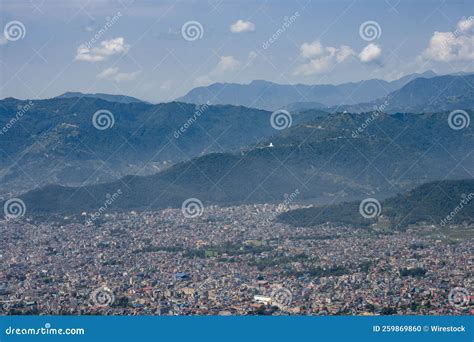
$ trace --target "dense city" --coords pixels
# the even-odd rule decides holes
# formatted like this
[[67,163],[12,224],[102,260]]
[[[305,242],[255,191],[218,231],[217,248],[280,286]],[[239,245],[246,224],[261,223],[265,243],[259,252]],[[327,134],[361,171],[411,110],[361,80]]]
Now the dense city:
[[108,315],[378,315],[383,314],[409,315],[413,314],[444,315],[473,314],[472,287],[473,271],[472,238],[457,238],[435,233],[439,227],[429,226],[410,227],[405,231],[377,232],[372,229],[336,226],[329,224],[301,228],[279,223],[276,215],[281,208],[273,204],[223,207],[209,206],[191,218],[180,209],[166,209],[161,211],[116,213],[104,212],[90,220],[91,213],[42,221],[27,219],[1,221],[0,263],[0,313],[5,315],[42,314],[77,315],[99,314]]

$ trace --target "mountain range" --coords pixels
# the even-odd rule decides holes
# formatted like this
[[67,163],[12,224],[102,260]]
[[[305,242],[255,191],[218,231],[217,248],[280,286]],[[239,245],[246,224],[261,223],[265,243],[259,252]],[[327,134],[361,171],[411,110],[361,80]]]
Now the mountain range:
[[194,88],[184,96],[177,99],[177,101],[192,103],[205,103],[209,101],[214,104],[225,104],[238,105],[269,110],[276,110],[290,106],[294,103],[307,103],[316,102],[323,106],[329,107],[343,105],[350,105],[372,101],[384,97],[415,79],[420,77],[429,78],[437,76],[432,70],[419,74],[411,74],[390,82],[379,79],[373,79],[336,85],[325,84],[319,85],[305,85],[301,84],[291,85],[278,84],[261,80],[257,80],[247,84],[223,83],[215,83],[208,86]]
[[[469,178],[474,165],[472,153],[473,137],[469,122],[474,102],[474,76],[465,74],[416,78],[384,97],[370,102],[342,107],[344,111],[339,112],[318,102],[290,102],[283,107],[292,112],[278,112],[291,121],[281,130],[275,127],[272,112],[243,106],[206,104],[197,105],[179,102],[153,104],[119,95],[67,93],[52,99],[27,101],[8,98],[0,101],[0,196],[7,198],[22,193],[32,212],[90,210],[98,206],[105,196],[119,188],[128,189],[114,205],[121,209],[178,206],[187,198],[196,197],[209,204],[280,202],[286,194],[299,190],[298,201],[314,203],[335,203],[372,195],[384,198],[433,180]],[[464,109],[467,122],[463,130],[452,129],[449,121],[450,110]],[[98,114],[109,114],[109,127],[99,127],[94,118]],[[402,84],[412,76],[399,80]]]
[[66,92],[56,97],[56,98],[60,99],[69,98],[93,98],[100,99],[111,102],[126,103],[139,103],[143,102],[148,103],[145,101],[143,101],[134,97],[123,95],[118,95],[99,93],[92,93],[70,92]]
[[349,106],[338,106],[333,108],[333,112],[343,110],[350,112],[358,112],[371,111],[375,108],[388,113],[405,112],[415,113],[428,112],[437,112],[445,110],[467,109],[474,108],[474,74],[467,74],[465,75],[448,75],[429,78],[417,78],[406,84],[406,85],[382,98],[366,103]]
[[[205,153],[231,151],[257,142],[277,132],[270,124],[270,112],[238,106],[199,106],[175,102],[153,105],[142,102],[124,103],[107,101],[91,97],[59,98],[45,100],[23,101],[11,98],[0,100],[0,194],[17,193],[50,184],[77,185],[109,182],[130,174],[146,175],[154,173],[180,161],[187,160]],[[106,110],[113,114],[113,127],[103,130],[95,129],[93,122],[94,113],[100,110]],[[306,116],[301,115],[294,118],[295,123]]]
[[371,114],[359,114],[339,113],[317,118],[288,129],[253,148],[233,153],[210,153],[192,160],[178,163],[154,175],[146,176],[128,176],[115,182],[73,188],[54,185],[29,192],[22,196],[30,212],[76,212],[92,210],[101,206],[106,197],[120,189],[123,194],[112,204],[115,209],[122,210],[179,207],[187,198],[199,198],[203,203],[225,205],[241,203],[271,202],[276,203],[284,201],[285,196],[298,190],[298,201],[316,203],[333,203],[371,196],[381,199],[410,189],[425,182],[446,178],[453,179],[470,178],[469,170],[474,169],[474,156],[472,152],[474,137],[471,127],[460,130],[452,130],[448,124],[448,112],[433,114],[382,114],[362,131],[355,135],[355,131],[366,123]]

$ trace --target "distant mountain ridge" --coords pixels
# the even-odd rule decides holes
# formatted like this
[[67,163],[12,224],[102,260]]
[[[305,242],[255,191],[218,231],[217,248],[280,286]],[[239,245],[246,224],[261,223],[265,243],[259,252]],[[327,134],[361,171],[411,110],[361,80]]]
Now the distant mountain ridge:
[[[349,139],[350,133],[366,124],[363,120],[373,121],[375,111],[377,119],[372,128],[365,130],[375,136],[377,132],[371,131],[379,122],[388,123],[387,118],[403,118],[402,122],[424,112],[451,111],[457,109],[467,109],[471,117],[474,100],[474,74],[463,74],[426,78],[418,77],[385,97],[366,103],[328,108],[318,102],[293,102],[283,107],[290,111],[293,124],[292,129],[280,131],[270,125],[271,112],[242,106],[222,105],[199,105],[177,102],[165,103],[154,105],[138,100],[125,99],[119,95],[104,95],[107,100],[95,97],[103,94],[89,94],[67,93],[58,98],[43,100],[25,101],[9,98],[0,101],[0,195],[23,192],[50,184],[76,186],[108,182],[119,179],[127,175],[149,175],[163,170],[176,163],[214,152],[224,153],[246,150],[246,156],[265,152],[265,146],[274,145],[273,154],[282,152],[283,144],[289,152],[293,148],[293,157],[302,146],[309,147],[308,140],[298,141],[305,134],[326,139],[324,130],[316,129],[309,121],[321,120],[319,126],[331,122],[332,128],[328,131],[337,134],[326,141],[316,141],[319,150],[325,150],[341,137]],[[95,128],[92,121],[93,114],[104,109],[113,113],[115,123],[112,128],[102,131]],[[445,122],[437,120],[431,123],[443,132],[448,128]],[[403,131],[406,127],[394,125],[395,120],[385,128],[393,131],[395,127]],[[337,110],[362,114],[344,116],[339,113],[329,115]],[[373,185],[363,183],[351,196],[361,189],[372,189]],[[239,196],[221,201],[242,201]],[[398,112],[410,112],[416,115],[400,116]],[[287,184],[288,175],[282,176],[281,184]],[[254,146],[262,141],[266,143],[254,151]],[[294,172],[312,173],[312,171],[298,169]],[[433,133],[427,127],[422,128],[428,135]],[[22,107],[20,120],[14,118]],[[334,177],[332,169],[326,177]],[[422,115],[424,119],[438,116]],[[310,155],[304,157],[312,161],[314,156]],[[459,145],[464,146],[470,137]],[[463,135],[472,128],[461,131]],[[223,157],[218,153],[216,161]],[[407,151],[409,156],[416,150]],[[396,114],[389,117],[385,113]],[[250,170],[242,170],[243,175]],[[370,149],[369,145],[360,148]],[[335,189],[328,189],[329,194]],[[468,156],[471,151],[465,150]]]
[[376,110],[380,110],[389,113],[403,112],[408,113],[437,112],[446,110],[467,109],[474,108],[474,74],[466,74],[462,75],[448,75],[429,78],[416,78],[399,89],[387,95],[386,97],[378,99],[368,103],[361,103],[356,105],[340,106],[336,106],[327,110],[331,111],[366,112]]
[[458,76],[449,75],[434,77],[429,79],[425,78],[417,78],[391,94],[389,107],[393,111],[418,112],[422,111],[427,112],[434,112],[442,110],[461,109],[469,109],[474,107],[474,74]]
[[[73,97],[28,101],[22,101],[11,98],[0,100],[0,129],[9,127],[0,137],[0,196],[8,192],[18,193],[49,184],[76,185],[109,182],[129,174],[152,174],[177,162],[190,159],[206,153],[231,151],[251,145],[278,132],[270,124],[270,112],[251,108],[219,105],[198,106],[176,102],[153,105],[142,102],[122,103],[108,101],[92,97]],[[101,109],[112,112],[114,125],[106,130],[97,130],[93,124],[93,114]],[[28,108],[19,119],[10,124],[20,106]],[[295,124],[305,119],[303,115],[294,117]]]
[[385,198],[423,183],[448,177],[454,179],[470,178],[468,170],[474,169],[474,156],[472,150],[474,139],[471,126],[459,131],[451,129],[447,121],[449,113],[415,115],[411,114],[382,115],[355,137],[352,132],[365,123],[370,114],[334,114],[329,117],[321,117],[286,130],[251,149],[236,153],[211,153],[187,162],[182,162],[154,175],[141,177],[126,177],[116,182],[75,188],[52,186],[32,191],[21,196],[27,205],[29,211],[38,213],[87,211],[99,207],[107,195],[122,189],[123,193],[113,204],[115,210],[149,209],[164,208],[169,206],[178,207],[188,198],[199,198],[203,203],[223,205],[241,203],[282,202],[286,195],[299,189],[298,201],[310,201],[314,203],[338,202],[367,197]]
[[222,83],[215,83],[208,86],[194,88],[184,96],[177,99],[177,101],[192,103],[205,103],[209,101],[213,103],[239,105],[269,110],[277,110],[292,103],[305,102],[318,102],[325,106],[348,105],[371,101],[385,96],[403,86],[414,79],[420,77],[427,78],[437,76],[432,70],[419,74],[411,74],[390,82],[378,79],[373,79],[357,82],[352,82],[335,85],[326,84],[316,85],[305,85],[301,84],[291,85],[278,84],[261,80],[255,80],[248,84]]
[[117,95],[101,93],[91,93],[71,92],[66,92],[54,98],[93,98],[100,99],[111,102],[126,103],[149,103],[133,97],[124,95]]

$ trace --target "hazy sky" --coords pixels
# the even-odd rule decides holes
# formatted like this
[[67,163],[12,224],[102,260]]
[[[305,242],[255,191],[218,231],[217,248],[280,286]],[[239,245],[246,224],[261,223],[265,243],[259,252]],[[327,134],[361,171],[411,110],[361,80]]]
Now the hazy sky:
[[120,93],[155,102],[173,100],[196,86],[219,82],[247,83],[255,79],[263,79],[279,83],[303,83],[307,84],[340,83],[371,78],[395,79],[408,73],[432,70],[441,73],[474,70],[474,17],[474,0],[446,1],[429,0],[319,1],[296,0],[280,1],[232,1],[210,0],[193,1],[71,0],[0,0],[0,68],[0,97],[35,98],[49,98],[68,91]]

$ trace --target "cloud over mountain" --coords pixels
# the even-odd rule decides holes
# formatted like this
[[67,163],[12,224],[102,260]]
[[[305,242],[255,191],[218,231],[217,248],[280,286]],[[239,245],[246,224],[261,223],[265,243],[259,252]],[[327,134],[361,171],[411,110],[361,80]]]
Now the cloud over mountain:
[[197,82],[201,84],[205,84],[210,83],[216,80],[230,72],[235,71],[239,69],[242,63],[233,56],[220,56],[217,65],[206,75],[201,76],[197,78]]
[[136,78],[141,72],[140,70],[132,72],[127,73],[125,72],[119,72],[119,68],[117,67],[111,67],[105,69],[96,76],[97,79],[102,80],[114,80],[115,82],[130,81],[135,80]]
[[443,32],[435,31],[433,35],[430,39],[428,47],[423,51],[421,57],[427,60],[431,60],[439,62],[468,61],[474,60],[474,17],[470,16],[469,18],[460,20],[457,24],[456,30],[452,32]]
[[379,46],[373,43],[370,43],[360,52],[359,57],[360,61],[364,63],[374,62],[378,60],[381,56],[382,50]]
[[300,48],[300,57],[306,61],[306,62],[298,66],[293,73],[293,75],[298,76],[302,75],[305,76],[316,74],[324,73],[330,70],[336,65],[345,61],[349,57],[355,53],[352,48],[346,45],[342,45],[338,47],[325,47],[318,41],[314,41],[311,43],[303,43]]

